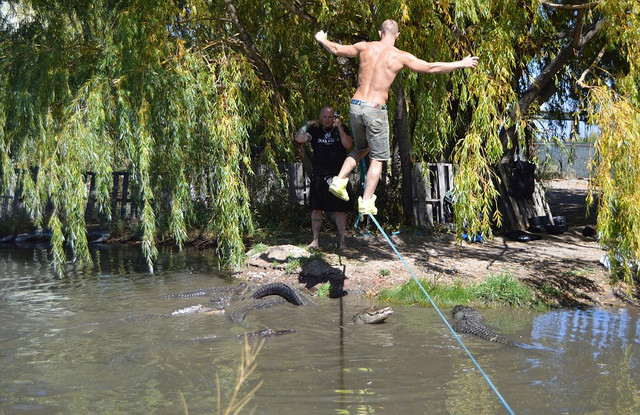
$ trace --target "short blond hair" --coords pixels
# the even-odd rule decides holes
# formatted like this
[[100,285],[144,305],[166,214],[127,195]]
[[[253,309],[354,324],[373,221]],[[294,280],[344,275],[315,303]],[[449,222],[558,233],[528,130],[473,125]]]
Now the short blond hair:
[[386,34],[398,35],[399,31],[398,24],[395,20],[390,19],[386,19],[382,24],[380,28],[380,31]]

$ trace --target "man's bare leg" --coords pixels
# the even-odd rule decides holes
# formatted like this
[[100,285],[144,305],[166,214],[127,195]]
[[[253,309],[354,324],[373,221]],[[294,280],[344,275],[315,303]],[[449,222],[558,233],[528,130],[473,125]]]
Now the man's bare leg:
[[346,216],[345,212],[335,212],[335,222],[337,227],[338,233],[338,250],[342,250],[346,248],[345,242],[346,220]]
[[382,173],[383,161],[379,160],[371,160],[370,165],[367,172],[366,183],[365,188],[362,199],[367,200],[373,196]]
[[369,150],[368,148],[363,150],[355,150],[357,149],[352,150],[345,160],[341,169],[337,177],[340,179],[348,178],[347,177],[355,168],[362,158],[368,154]]
[[311,224],[313,239],[311,243],[306,247],[310,249],[315,249],[319,248],[319,235],[322,223],[323,217],[323,211],[319,210],[312,210],[311,217]]

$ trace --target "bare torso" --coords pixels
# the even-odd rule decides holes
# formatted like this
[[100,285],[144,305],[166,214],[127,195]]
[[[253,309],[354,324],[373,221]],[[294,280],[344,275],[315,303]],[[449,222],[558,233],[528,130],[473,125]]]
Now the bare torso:
[[388,91],[397,74],[403,67],[400,57],[403,52],[392,45],[379,41],[374,42],[361,42],[355,45],[358,50],[359,63],[358,86],[353,98],[359,100],[384,104],[388,101]]

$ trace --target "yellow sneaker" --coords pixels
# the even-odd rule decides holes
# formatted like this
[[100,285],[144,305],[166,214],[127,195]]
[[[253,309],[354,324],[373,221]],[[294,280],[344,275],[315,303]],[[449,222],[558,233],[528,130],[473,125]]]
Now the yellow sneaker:
[[369,214],[376,215],[377,213],[377,209],[375,205],[376,196],[374,194],[370,199],[364,200],[360,196],[358,199],[358,207],[359,213],[364,214]]
[[346,187],[348,182],[348,178],[340,179],[337,176],[333,178],[329,187],[329,191],[335,196],[345,201],[349,201],[349,196]]

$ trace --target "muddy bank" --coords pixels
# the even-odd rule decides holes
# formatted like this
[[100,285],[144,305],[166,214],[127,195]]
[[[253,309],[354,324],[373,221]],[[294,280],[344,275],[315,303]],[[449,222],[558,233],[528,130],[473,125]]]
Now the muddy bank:
[[[595,227],[596,219],[594,206],[588,215],[585,202],[588,189],[588,180],[556,180],[548,183],[547,196],[553,215],[566,216],[569,229],[561,235],[554,235],[541,231],[539,240],[519,243],[499,234],[493,240],[474,243],[455,241],[454,234],[422,234],[412,231],[402,232],[389,237],[413,273],[420,279],[425,278],[444,283],[463,282],[479,282],[493,275],[508,273],[518,278],[539,292],[555,292],[557,306],[565,307],[624,306],[628,304],[620,298],[621,286],[611,287],[609,273],[600,262],[605,252],[593,236],[582,236],[585,226]],[[323,260],[340,270],[345,266],[347,279],[343,287],[352,295],[376,295],[381,288],[403,284],[413,277],[382,235],[352,232],[347,238],[347,248],[340,253],[335,249],[330,235],[326,235],[319,253]],[[251,255],[235,277],[258,282],[284,281],[297,284],[300,270],[290,258],[308,258],[312,253],[297,245],[277,245],[264,252]],[[294,243],[299,244],[306,239],[311,240],[310,235],[301,235]]]

